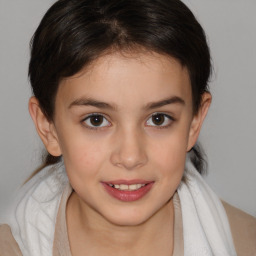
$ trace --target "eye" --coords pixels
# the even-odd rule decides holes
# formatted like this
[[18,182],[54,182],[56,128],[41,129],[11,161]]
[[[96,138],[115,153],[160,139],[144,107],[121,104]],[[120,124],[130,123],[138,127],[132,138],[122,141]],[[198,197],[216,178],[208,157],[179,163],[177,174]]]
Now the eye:
[[167,127],[172,123],[173,119],[171,116],[161,113],[157,113],[153,114],[147,121],[146,124],[148,126],[152,126]]
[[106,127],[111,125],[110,123],[103,115],[99,114],[92,114],[88,116],[82,121],[87,125],[85,126],[88,126],[90,128]]

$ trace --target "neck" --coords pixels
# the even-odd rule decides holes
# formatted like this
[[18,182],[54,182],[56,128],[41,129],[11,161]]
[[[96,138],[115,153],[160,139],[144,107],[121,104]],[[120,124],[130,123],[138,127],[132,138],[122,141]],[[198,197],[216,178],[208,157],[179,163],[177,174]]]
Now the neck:
[[84,208],[75,192],[73,193],[70,198],[67,205],[67,224],[71,250],[73,255],[86,255],[80,252],[84,251],[91,251],[91,255],[102,255],[107,253],[109,255],[121,255],[123,256],[132,254],[135,255],[171,255],[173,248],[174,212],[172,199],[156,213],[143,223],[133,226],[122,226],[113,224],[96,212],[92,215],[93,209]]

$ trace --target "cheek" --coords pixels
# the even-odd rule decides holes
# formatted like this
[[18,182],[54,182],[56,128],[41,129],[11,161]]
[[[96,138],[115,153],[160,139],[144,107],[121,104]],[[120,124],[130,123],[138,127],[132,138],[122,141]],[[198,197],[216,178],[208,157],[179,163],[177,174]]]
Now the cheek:
[[163,172],[163,175],[166,175],[171,176],[180,173],[182,173],[184,169],[186,156],[186,151],[184,147],[182,146],[168,144],[168,147],[164,148],[162,147],[157,153],[157,155],[158,165],[162,167],[160,168]]
[[169,135],[157,143],[153,143],[151,156],[155,161],[155,166],[158,166],[160,174],[164,176],[172,179],[176,177],[179,179],[179,177],[182,177],[184,169],[186,159],[187,147],[187,143],[188,139],[187,132],[178,132]]
[[90,140],[82,140],[80,139],[76,140],[75,138],[69,140],[62,143],[63,154],[63,158],[67,172],[71,175],[79,178],[91,176],[96,175],[99,170],[102,163],[106,154],[103,147],[93,144],[95,143],[90,143]]
[[157,165],[160,166],[158,176],[161,186],[161,194],[165,195],[164,200],[169,200],[173,196],[179,185],[182,179],[184,172],[186,157],[186,151],[183,143],[178,144],[169,142],[171,143],[167,143],[166,147],[158,151],[158,156],[159,156]]
[[78,195],[83,198],[84,194],[90,195],[91,189],[97,186],[100,180],[100,172],[102,164],[102,157],[103,152],[100,150],[96,150],[88,145],[80,146],[69,148],[69,152],[65,155],[63,155],[64,162],[66,169],[67,174],[71,185]]

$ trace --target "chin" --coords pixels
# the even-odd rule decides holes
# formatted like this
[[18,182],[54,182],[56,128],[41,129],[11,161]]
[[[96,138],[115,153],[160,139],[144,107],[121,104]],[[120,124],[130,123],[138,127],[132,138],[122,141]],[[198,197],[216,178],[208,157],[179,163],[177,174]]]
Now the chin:
[[144,212],[140,212],[135,210],[131,211],[127,210],[128,211],[115,212],[117,213],[113,215],[113,212],[105,217],[109,222],[115,225],[120,226],[137,226],[142,224],[148,220],[149,218],[150,220],[151,215]]
[[130,217],[128,218],[122,218],[116,219],[110,220],[112,219],[108,220],[114,225],[119,226],[138,226],[142,224],[147,221],[147,219],[137,218],[133,219],[135,218]]

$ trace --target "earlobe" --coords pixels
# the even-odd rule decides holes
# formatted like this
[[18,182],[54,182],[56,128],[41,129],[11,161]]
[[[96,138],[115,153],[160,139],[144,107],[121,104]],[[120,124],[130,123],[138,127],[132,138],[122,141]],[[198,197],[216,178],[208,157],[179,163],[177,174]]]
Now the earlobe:
[[190,151],[194,145],[195,145],[199,135],[203,122],[206,116],[210,106],[212,98],[210,93],[206,92],[202,95],[200,107],[197,114],[194,116],[190,127],[188,144],[187,151]]
[[44,114],[41,109],[38,101],[36,97],[31,97],[29,101],[29,106],[28,104],[30,114],[36,128],[37,132],[49,153],[54,156],[59,156],[62,154],[61,151],[59,144],[58,139],[53,122],[49,121]]

